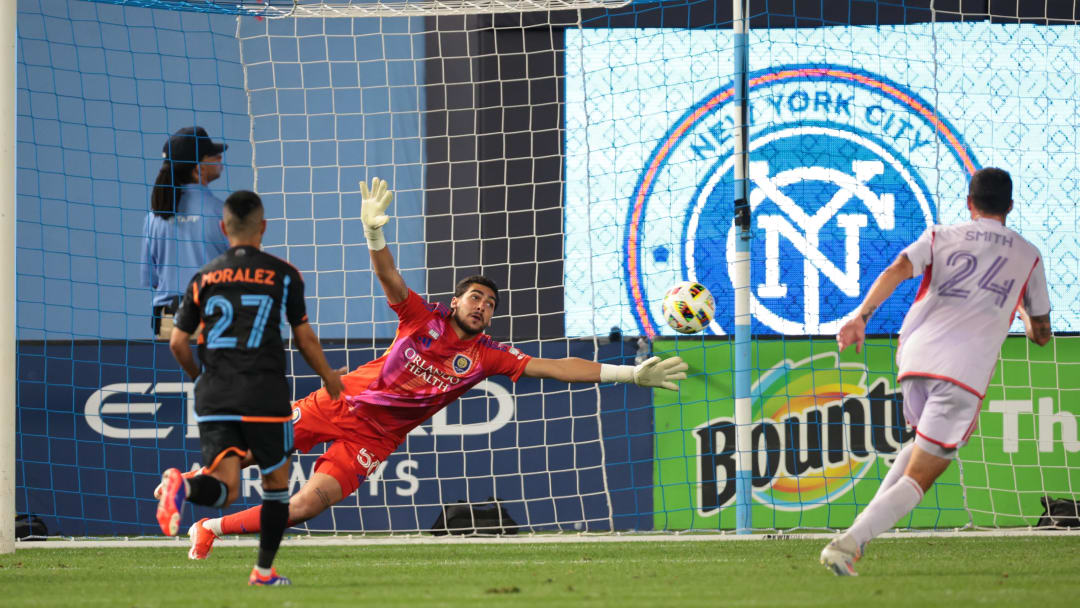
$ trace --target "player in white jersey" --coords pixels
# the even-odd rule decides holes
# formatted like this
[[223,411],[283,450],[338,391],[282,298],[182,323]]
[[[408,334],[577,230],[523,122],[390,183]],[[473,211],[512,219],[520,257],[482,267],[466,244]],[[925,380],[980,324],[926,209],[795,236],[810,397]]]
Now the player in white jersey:
[[904,280],[922,274],[922,283],[902,325],[897,360],[906,420],[916,430],[916,439],[899,453],[875,496],[846,532],[833,539],[822,551],[820,561],[838,575],[855,576],[854,566],[866,544],[913,510],[936,479],[945,471],[976,426],[979,410],[1002,345],[1016,313],[1020,314],[1030,339],[1041,346],[1050,341],[1050,306],[1044,269],[1038,249],[1003,224],[1013,206],[1010,174],[998,168],[984,168],[973,174],[966,203],[973,219],[956,225],[930,227],[877,278],[854,317],[842,327],[836,338],[841,351],[852,344],[861,353],[867,320]]

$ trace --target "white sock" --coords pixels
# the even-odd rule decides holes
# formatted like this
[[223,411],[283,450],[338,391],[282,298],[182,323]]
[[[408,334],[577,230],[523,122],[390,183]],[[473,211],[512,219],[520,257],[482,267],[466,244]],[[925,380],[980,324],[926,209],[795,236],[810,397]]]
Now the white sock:
[[923,490],[913,478],[904,475],[886,491],[875,496],[865,510],[841,538],[853,541],[856,547],[860,547],[890,528],[915,508],[923,498]]
[[213,518],[209,519],[203,523],[203,527],[212,532],[216,536],[220,537],[224,535],[223,534],[221,527],[222,518]]
[[[899,452],[890,468],[882,481],[871,502],[881,496],[887,491],[902,477],[904,473],[914,447],[914,441],[906,446]],[[866,508],[858,514],[853,523],[858,521],[866,513]]]
[[261,568],[256,565],[254,569],[260,576],[267,577],[272,574],[272,568]]
[[906,446],[900,451],[875,494],[875,499],[882,495],[896,483],[904,474],[915,444],[912,442]]

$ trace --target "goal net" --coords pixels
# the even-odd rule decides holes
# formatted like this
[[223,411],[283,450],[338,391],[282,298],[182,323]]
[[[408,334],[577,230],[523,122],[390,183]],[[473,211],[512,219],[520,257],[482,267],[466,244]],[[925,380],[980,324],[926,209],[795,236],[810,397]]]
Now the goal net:
[[[1054,341],[1040,349],[1018,334],[1007,339],[972,442],[902,527],[934,528],[1034,526],[1044,496],[1075,498],[1080,489],[1077,425],[1080,240],[1072,196],[1075,189],[1078,27],[1074,15],[1040,2],[1037,14],[960,13],[957,2],[914,8],[880,0],[751,12],[748,74],[751,232],[751,366],[738,365],[734,347],[733,212],[734,67],[731,7],[691,2],[646,3],[560,1],[406,2],[20,0],[18,11],[17,354],[16,511],[42,517],[51,533],[69,536],[158,535],[152,493],[163,468],[201,463],[191,384],[150,329],[150,289],[141,284],[142,228],[165,140],[179,128],[198,124],[229,146],[214,194],[254,188],[267,206],[266,250],[292,262],[304,275],[309,316],[332,365],[354,368],[379,356],[393,338],[397,321],[372,273],[359,215],[358,181],[384,177],[395,191],[386,239],[409,287],[432,301],[448,303],[457,279],[481,272],[500,284],[502,300],[488,334],[531,355],[630,364],[652,354],[682,356],[692,367],[679,392],[494,377],[414,431],[355,493],[297,530],[322,533],[428,532],[447,504],[499,501],[525,532],[734,530],[737,429],[751,426],[753,530],[843,529],[869,500],[898,450],[911,440],[895,378],[895,334],[917,286],[906,283],[872,320],[866,350],[838,355],[832,336],[882,269],[929,225],[962,220],[968,175],[981,166],[1000,166],[1013,173],[1016,207],[1008,223],[1042,249],[1052,296]],[[717,317],[703,335],[675,337],[659,310],[663,291],[683,279],[703,282],[717,299]],[[318,376],[290,349],[290,381],[297,400],[319,388]],[[292,492],[309,478],[322,446],[294,460]],[[248,469],[235,509],[260,504],[257,471]],[[753,419],[736,421],[734,392],[740,377],[750,388]],[[216,516],[221,511],[196,508],[186,518]]]

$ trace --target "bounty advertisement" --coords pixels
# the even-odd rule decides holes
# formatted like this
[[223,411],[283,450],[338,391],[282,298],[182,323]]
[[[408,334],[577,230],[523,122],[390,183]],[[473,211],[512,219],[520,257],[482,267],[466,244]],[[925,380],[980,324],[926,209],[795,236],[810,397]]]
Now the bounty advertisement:
[[[846,528],[873,496],[897,453],[914,435],[903,416],[903,399],[895,379],[893,340],[870,339],[861,355],[851,349],[838,355],[833,339],[756,341],[752,356],[753,528]],[[1007,339],[980,415],[979,427],[960,453],[960,465],[951,465],[912,514],[896,525],[926,528],[1033,525],[1042,511],[1040,496],[1071,496],[1080,483],[1080,442],[1077,435],[1077,417],[1080,413],[1080,337],[1055,338],[1046,348],[1036,347],[1020,336]],[[653,344],[657,355],[677,354],[690,364],[689,378],[681,382],[679,394],[654,390],[655,452],[654,526],[661,530],[735,528],[735,446],[733,344],[699,339],[682,340],[662,339]]]

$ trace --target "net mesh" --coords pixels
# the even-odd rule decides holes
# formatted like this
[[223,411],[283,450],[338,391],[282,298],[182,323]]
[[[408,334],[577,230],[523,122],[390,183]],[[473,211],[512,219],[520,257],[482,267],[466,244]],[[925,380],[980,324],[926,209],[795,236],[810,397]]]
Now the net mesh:
[[327,2],[318,0],[93,0],[120,5],[276,19],[291,18],[390,17],[513,13],[615,8],[629,4],[629,0],[404,0],[396,2],[361,0],[343,0]]
[[[1008,221],[1044,252],[1057,337],[1043,349],[1016,335],[1006,341],[972,442],[903,527],[1011,527],[1035,524],[1042,496],[1075,497],[1080,482],[1076,414],[1080,240],[1074,204],[1077,22],[1071,3],[1040,3],[979,14],[953,3],[850,2],[753,5],[750,40],[753,368],[737,370],[732,343],[732,105],[731,14],[711,3],[640,4],[204,2],[42,0],[19,2],[17,313],[19,362],[16,509],[44,517],[51,531],[72,536],[156,534],[151,494],[162,469],[200,462],[193,393],[164,344],[150,336],[150,289],[140,283],[142,229],[163,143],[177,128],[198,124],[229,145],[214,194],[254,187],[267,205],[266,249],[302,270],[309,315],[333,366],[356,367],[379,356],[394,336],[396,320],[371,272],[359,217],[358,181],[384,177],[396,192],[386,238],[409,286],[432,300],[448,303],[456,280],[479,271],[504,288],[490,334],[532,355],[632,364],[651,354],[683,356],[692,368],[677,394],[635,387],[492,378],[420,428],[354,494],[302,528],[314,532],[415,533],[429,529],[447,504],[500,499],[518,524],[535,531],[734,529],[734,379],[744,373],[752,384],[753,527],[759,530],[844,528],[867,503],[899,449],[911,440],[895,378],[895,332],[917,285],[906,285],[874,316],[865,353],[838,356],[831,336],[882,269],[929,224],[962,220],[968,174],[984,165],[1012,171],[1017,208]],[[660,299],[671,284],[690,279],[704,283],[717,299],[717,317],[704,336],[675,337],[660,314]],[[319,388],[318,377],[290,350],[290,379],[296,400]],[[295,461],[292,490],[309,479],[322,445]],[[238,507],[259,504],[257,472],[247,470]]]

